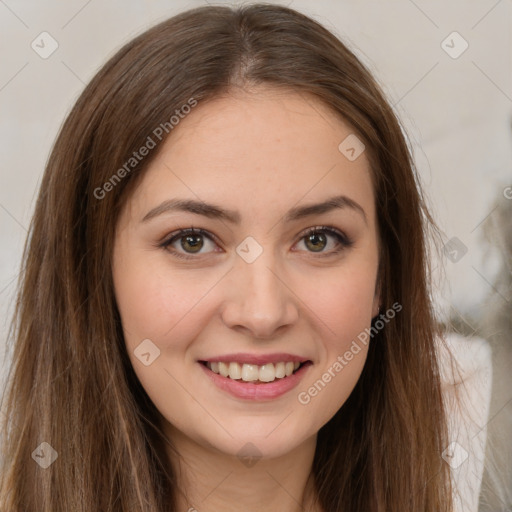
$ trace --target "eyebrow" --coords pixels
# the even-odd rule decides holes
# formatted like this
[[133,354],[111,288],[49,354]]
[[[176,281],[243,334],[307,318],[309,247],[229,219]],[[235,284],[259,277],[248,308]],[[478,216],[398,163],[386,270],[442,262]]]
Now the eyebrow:
[[[229,221],[234,224],[240,224],[241,220],[241,214],[237,211],[225,209],[220,206],[190,199],[169,199],[149,211],[144,217],[141,222],[146,222],[162,214],[175,211],[181,211],[201,215],[209,218]],[[284,222],[288,222],[295,221],[310,216],[317,215],[329,212],[335,209],[344,209],[348,208],[359,213],[367,224],[367,218],[364,210],[355,200],[343,195],[336,195],[322,202],[310,205],[295,207],[289,210],[284,217]]]

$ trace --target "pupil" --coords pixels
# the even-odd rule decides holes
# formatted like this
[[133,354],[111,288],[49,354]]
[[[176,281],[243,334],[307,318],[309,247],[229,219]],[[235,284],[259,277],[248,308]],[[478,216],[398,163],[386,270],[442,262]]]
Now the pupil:
[[183,238],[182,239],[182,244],[183,249],[187,250],[187,247],[185,247],[185,243],[190,245],[192,248],[192,252],[196,252],[200,250],[202,248],[203,244],[202,240],[200,235],[188,235]]
[[[319,243],[317,242],[319,241],[325,244],[325,241],[326,237],[324,234],[320,233],[314,233],[310,235],[309,235],[306,241],[306,243],[313,242],[313,244]],[[319,247],[316,245],[314,245],[311,247],[313,251],[318,252],[322,250],[323,249],[325,245]]]

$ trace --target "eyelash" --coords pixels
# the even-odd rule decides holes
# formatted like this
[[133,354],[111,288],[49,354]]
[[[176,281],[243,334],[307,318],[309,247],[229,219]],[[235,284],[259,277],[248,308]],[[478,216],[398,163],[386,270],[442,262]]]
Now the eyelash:
[[[343,233],[332,227],[328,226],[315,226],[305,231],[300,238],[299,241],[314,233],[326,233],[332,236],[337,240],[338,244],[337,248],[327,253],[319,252],[320,257],[332,256],[339,253],[345,249],[351,247],[354,242]],[[171,234],[169,237],[158,246],[172,253],[176,257],[189,260],[197,259],[201,256],[186,255],[185,253],[181,253],[169,247],[174,241],[191,234],[196,235],[201,235],[217,243],[218,241],[215,236],[200,228],[191,227]]]

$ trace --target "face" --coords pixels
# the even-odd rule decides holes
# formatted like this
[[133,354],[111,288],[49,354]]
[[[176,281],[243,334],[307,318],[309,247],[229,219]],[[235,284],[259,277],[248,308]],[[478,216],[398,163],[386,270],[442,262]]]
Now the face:
[[354,160],[354,151],[337,148],[354,131],[314,98],[293,93],[260,88],[251,92],[237,93],[197,105],[174,129],[122,210],[117,228],[113,259],[115,294],[122,321],[126,347],[136,375],[160,413],[168,436],[184,436],[202,448],[235,455],[250,442],[262,457],[282,456],[312,438],[345,402],[357,382],[365,362],[368,345],[352,343],[368,328],[380,305],[376,287],[378,260],[378,240],[371,175],[365,151]]

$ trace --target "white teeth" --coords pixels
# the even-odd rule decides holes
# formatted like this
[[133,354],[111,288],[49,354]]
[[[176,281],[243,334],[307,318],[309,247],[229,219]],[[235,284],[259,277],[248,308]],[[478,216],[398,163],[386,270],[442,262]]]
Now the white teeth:
[[261,366],[250,364],[245,364],[241,365],[236,362],[207,362],[206,366],[213,372],[235,380],[242,380],[248,382],[260,381],[263,382],[269,382],[289,376],[300,367],[300,362],[287,362],[269,363]]
[[270,363],[269,364],[261,366],[259,370],[259,380],[263,382],[270,382],[275,380],[276,376],[276,374],[274,364]]
[[[228,377],[229,373],[229,367],[223,362],[219,362],[219,368],[218,368],[220,375],[222,375],[224,377]],[[210,368],[213,372],[213,368],[210,367]]]
[[230,364],[229,362],[229,378],[234,379],[240,379],[242,376],[242,370],[239,364],[235,362],[231,362]]
[[286,376],[285,367],[285,363],[281,362],[280,362],[275,365],[275,377],[278,378],[282,378]]
[[255,381],[259,379],[259,370],[257,365],[248,364],[244,364],[243,363],[241,376],[242,380],[247,381]]

